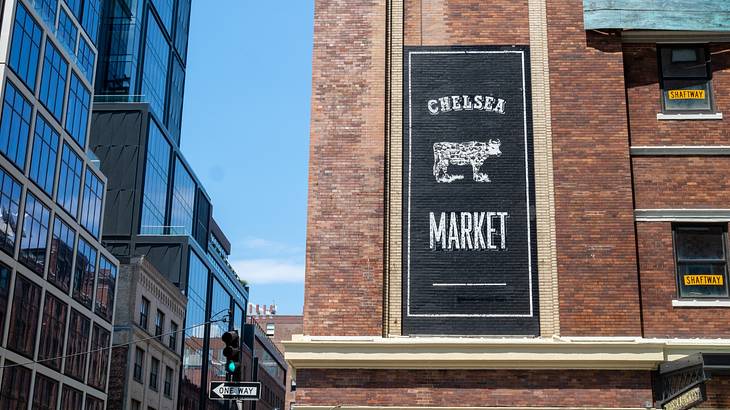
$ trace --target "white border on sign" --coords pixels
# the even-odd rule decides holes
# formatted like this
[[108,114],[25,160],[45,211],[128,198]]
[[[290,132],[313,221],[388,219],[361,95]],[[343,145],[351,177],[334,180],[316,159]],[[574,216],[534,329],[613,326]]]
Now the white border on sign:
[[[529,163],[526,95],[525,52],[521,50],[495,50],[491,51],[483,50],[455,50],[451,51],[410,51],[408,57],[408,108],[409,112],[408,137],[408,199],[407,256],[407,312],[406,316],[411,317],[534,317],[533,300],[533,280],[532,269],[530,207]],[[417,54],[508,54],[521,54],[523,90],[523,113],[525,148],[526,203],[527,207],[528,269],[529,285],[529,301],[530,305],[529,314],[411,314],[410,309],[410,290],[411,286],[410,279],[411,219],[411,181],[412,147],[411,143],[412,137],[412,98],[411,94],[412,86],[411,76],[412,68],[412,55]]]

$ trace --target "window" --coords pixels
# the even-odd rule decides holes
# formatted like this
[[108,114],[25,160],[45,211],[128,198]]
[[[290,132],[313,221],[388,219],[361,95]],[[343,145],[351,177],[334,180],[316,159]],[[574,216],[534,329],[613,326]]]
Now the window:
[[193,236],[198,243],[203,249],[207,250],[208,240],[209,236],[208,232],[210,216],[211,205],[202,190],[198,189],[196,201],[197,201],[196,212]]
[[59,386],[58,382],[39,373],[36,373],[33,403],[33,410],[56,410]]
[[56,12],[58,3],[57,0],[36,0],[30,4],[33,4],[36,10],[40,13],[42,18],[47,22],[49,27],[52,27],[55,23]]
[[32,358],[34,353],[36,334],[41,297],[41,288],[17,273],[15,282],[14,296],[12,303],[12,311],[7,345],[12,350],[27,357]]
[[80,222],[94,237],[98,238],[100,233],[102,210],[102,205],[104,186],[102,182],[91,169],[87,168],[84,186],[84,192],[81,210]]
[[[27,408],[29,400],[31,379],[31,370],[21,366],[8,367],[4,370],[2,386],[0,393],[0,403],[2,403],[4,409],[23,409]],[[7,366],[17,364],[6,359],[5,364]]]
[[186,59],[189,25],[190,12],[191,0],[179,0],[177,10],[177,19],[175,31],[175,47],[180,55],[184,63]]
[[131,410],[140,410],[141,403],[139,401],[132,399],[131,402]]
[[151,360],[150,376],[149,381],[149,386],[152,390],[157,391],[158,389],[158,380],[159,368],[160,364],[159,360],[153,357]]
[[75,389],[68,386],[64,384],[62,394],[61,405],[60,410],[78,410],[82,408],[82,401],[83,395],[81,391]]
[[157,310],[155,321],[155,335],[160,342],[162,342],[162,333],[164,333],[164,323],[165,317],[164,313],[159,310]]
[[[89,334],[91,326],[90,320],[74,309],[71,310],[68,339],[66,350],[65,369],[65,374],[70,376],[83,382],[88,351]],[[81,407],[74,407],[75,410]]]
[[678,225],[674,227],[674,243],[677,266],[679,297],[684,298],[725,298],[729,296],[728,292],[726,248],[726,230],[724,226],[699,225],[695,226]]
[[266,335],[272,337],[274,336],[275,332],[275,324],[273,323],[270,323],[266,324]]
[[171,148],[161,131],[154,121],[150,121],[147,152],[142,210],[140,233],[154,235],[164,234],[165,216],[165,211],[167,200],[167,187],[169,171],[170,153]]
[[91,310],[92,305],[93,289],[96,272],[97,253],[96,249],[83,239],[79,237],[76,261],[76,266],[74,271],[73,298]]
[[57,35],[62,44],[66,47],[68,51],[71,55],[75,55],[76,41],[78,33],[78,29],[71,18],[62,7],[59,19],[58,26]]
[[151,0],[154,6],[168,33],[172,33],[173,2],[173,0]]
[[147,100],[150,104],[151,111],[155,114],[157,119],[164,120],[164,114],[169,55],[170,51],[168,42],[165,38],[162,30],[150,10],[148,14],[144,61],[142,80],[142,94],[146,96]]
[[68,64],[49,39],[46,43],[42,77],[39,98],[44,105],[60,123],[61,122],[63,106],[66,75],[68,70]]
[[50,221],[50,210],[41,203],[36,197],[27,192],[25,206],[22,237],[20,248],[19,259],[23,264],[36,273],[43,276],[46,262],[45,261]]
[[42,115],[38,114],[36,120],[30,170],[30,178],[52,198],[56,164],[58,153],[58,147],[60,135],[56,131],[43,117]]
[[170,233],[174,235],[192,235],[193,213],[195,200],[196,186],[194,181],[184,166],[181,160],[177,157],[176,161],[171,213],[171,222]]
[[77,20],[81,20],[82,2],[82,0],[65,0],[65,1],[69,8],[75,16],[76,16]]
[[75,238],[76,232],[67,225],[57,216],[54,219],[53,233],[51,243],[51,251],[49,261],[48,280],[66,293],[69,291],[72,272],[73,255]]
[[99,27],[101,4],[101,0],[85,0],[84,7],[83,17],[81,21],[84,28],[93,43],[96,43]]
[[35,91],[35,87],[42,34],[42,30],[31,16],[27,9],[19,2],[16,11],[16,18],[13,26],[11,50],[10,51],[9,64],[12,69],[31,91]]
[[41,335],[38,359],[43,361],[41,363],[55,370],[60,371],[61,365],[61,360],[59,357],[63,356],[63,343],[65,338],[67,305],[47,292],[46,294],[41,329]]
[[139,325],[140,327],[147,331],[148,327],[148,317],[149,313],[150,303],[146,298],[142,297],[140,308]]
[[4,329],[5,321],[7,316],[8,310],[8,305],[10,289],[10,281],[12,270],[10,267],[0,262],[0,329]]
[[177,58],[172,58],[172,72],[171,87],[167,112],[166,124],[170,133],[179,146],[180,140],[180,135],[182,116],[184,88],[185,72]]
[[165,376],[164,387],[163,392],[166,397],[171,398],[172,396],[172,385],[173,373],[173,369],[168,366],[165,366]]
[[177,340],[178,324],[172,321],[170,323],[170,328],[169,341],[168,345],[171,350],[176,351],[177,351],[176,342]]
[[10,161],[20,169],[24,171],[26,151],[29,137],[31,116],[32,108],[30,104],[14,86],[9,82],[6,83],[2,115],[0,119],[0,152],[6,156]]
[[110,333],[98,325],[94,324],[93,329],[91,347],[88,384],[102,391],[106,391],[106,385],[107,371],[109,363],[109,356],[110,352],[108,348],[110,345]]
[[102,400],[93,397],[87,394],[86,399],[86,405],[85,410],[104,410],[104,404]]
[[84,75],[90,83],[93,83],[94,70],[95,56],[93,51],[91,47],[86,40],[82,37],[79,42],[78,52],[77,53],[78,63],[79,67]]
[[144,351],[138,347],[137,347],[135,351],[135,360],[134,365],[133,376],[134,380],[139,381],[137,382],[143,383],[142,377],[144,366]]
[[703,46],[679,45],[681,46],[667,46],[658,48],[661,71],[661,80],[663,111],[667,113],[698,112],[711,112],[713,108],[712,90],[711,83],[712,72],[710,64],[710,55],[708,49]]
[[95,305],[95,312],[109,322],[112,322],[113,316],[113,308],[114,302],[117,271],[117,267],[110,262],[109,260],[102,256],[100,259],[99,270],[97,282]]
[[14,251],[19,214],[19,205],[21,190],[19,183],[4,171],[0,167],[0,249],[13,257]]
[[57,203],[63,207],[72,217],[76,217],[78,210],[82,170],[83,166],[80,158],[69,145],[64,143],[61,162],[57,196]]
[[68,107],[66,119],[65,128],[82,149],[85,148],[88,120],[89,116],[91,95],[89,90],[85,87],[75,72],[72,72],[71,77],[68,100]]

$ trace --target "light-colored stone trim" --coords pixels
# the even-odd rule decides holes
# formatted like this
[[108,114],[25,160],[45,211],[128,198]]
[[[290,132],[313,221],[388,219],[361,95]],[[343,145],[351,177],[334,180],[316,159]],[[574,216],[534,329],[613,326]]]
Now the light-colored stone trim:
[[634,213],[636,222],[730,222],[730,209],[635,209]]
[[725,145],[709,146],[697,146],[676,145],[672,146],[633,146],[629,149],[632,156],[702,156],[706,155],[715,156],[726,156],[730,155],[730,146]]
[[359,406],[340,404],[334,403],[338,400],[332,400],[334,404],[325,406],[316,406],[294,405],[293,410],[646,410],[646,408],[623,408],[587,407],[497,407],[435,407],[397,406]]
[[675,307],[705,308],[730,308],[730,300],[672,300],[672,306]]
[[288,342],[284,342],[287,360],[294,369],[317,368],[413,369],[592,369],[615,370],[654,370],[664,361],[677,359],[696,352],[711,352],[730,353],[730,339],[652,339],[623,337],[611,338],[497,338],[423,337],[378,338],[374,337],[319,337],[298,335]]
[[384,310],[385,315],[383,327],[385,336],[401,336],[402,296],[402,172],[403,102],[403,0],[389,0],[389,15],[388,38],[390,50],[388,58],[389,65],[388,82],[389,98],[387,102],[389,114],[386,134],[388,150],[387,167],[388,186],[387,199],[387,242],[385,282],[384,286],[385,290]]
[[657,120],[723,120],[723,113],[698,114],[671,114],[657,113]]
[[531,57],[534,165],[536,202],[538,270],[540,319],[540,332],[543,337],[556,336],[560,334],[555,222],[555,211],[552,146],[551,115],[548,53],[546,0],[529,0],[530,53]]

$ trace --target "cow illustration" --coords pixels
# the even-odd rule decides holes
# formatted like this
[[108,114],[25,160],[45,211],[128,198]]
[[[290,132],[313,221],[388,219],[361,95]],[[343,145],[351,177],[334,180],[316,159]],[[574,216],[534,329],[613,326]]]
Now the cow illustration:
[[473,180],[477,182],[490,182],[487,174],[479,171],[488,156],[501,156],[500,146],[501,144],[499,139],[495,140],[490,139],[488,143],[474,141],[470,141],[462,143],[450,142],[438,142],[433,145],[434,156],[433,175],[438,183],[450,183],[454,181],[463,179],[465,175],[452,175],[448,173],[448,169],[449,165],[455,165],[460,166],[471,165],[473,173]]

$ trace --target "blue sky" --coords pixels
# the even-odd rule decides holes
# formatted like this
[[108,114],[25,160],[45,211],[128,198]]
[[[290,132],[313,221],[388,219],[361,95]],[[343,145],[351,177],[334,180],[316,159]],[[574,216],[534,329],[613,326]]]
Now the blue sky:
[[251,286],[250,302],[262,304],[277,303],[280,314],[298,314],[302,312],[303,296],[309,126],[311,85],[311,62],[313,19],[313,0],[294,0],[283,2],[248,0],[193,0],[182,133],[182,149],[212,199],[214,217],[232,243],[231,264]]

